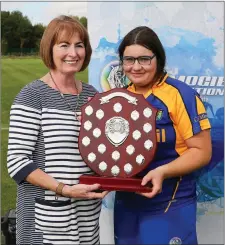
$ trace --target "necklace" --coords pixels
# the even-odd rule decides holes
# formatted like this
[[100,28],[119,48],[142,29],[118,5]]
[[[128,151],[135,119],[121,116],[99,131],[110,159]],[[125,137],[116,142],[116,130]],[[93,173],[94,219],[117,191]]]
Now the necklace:
[[74,113],[75,114],[75,118],[79,121],[79,117],[78,119],[79,116],[77,114],[77,110],[79,103],[79,98],[80,100],[79,96],[78,87],[77,89],[76,83],[74,83],[77,93],[77,99],[75,108],[73,109],[71,105],[68,101],[64,95],[60,90],[53,78],[51,73],[49,70],[49,72],[51,79],[55,85],[58,90],[60,94],[60,95],[64,101]]

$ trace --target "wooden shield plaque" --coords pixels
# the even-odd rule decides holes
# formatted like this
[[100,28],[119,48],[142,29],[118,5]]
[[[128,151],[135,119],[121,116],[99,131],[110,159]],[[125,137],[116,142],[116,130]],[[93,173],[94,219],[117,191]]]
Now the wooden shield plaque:
[[144,192],[149,191],[149,186],[145,187],[141,187],[141,179],[135,178],[136,175],[147,167],[153,159],[156,149],[156,129],[155,122],[157,110],[148,103],[142,95],[133,93],[121,88],[116,88],[106,92],[96,94],[89,102],[82,106],[82,116],[81,127],[79,137],[79,148],[81,156],[85,162],[96,174],[95,176],[87,175],[80,176],[80,183],[89,184],[100,183],[103,190],[110,190],[137,191]]

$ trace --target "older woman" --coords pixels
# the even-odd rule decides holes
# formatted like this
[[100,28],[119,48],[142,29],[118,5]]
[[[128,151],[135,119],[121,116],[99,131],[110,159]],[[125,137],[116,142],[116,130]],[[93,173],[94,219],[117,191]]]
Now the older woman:
[[106,193],[95,193],[100,184],[88,185],[79,184],[79,175],[92,172],[82,159],[78,147],[78,138],[80,127],[80,107],[97,92],[93,87],[76,79],[76,73],[85,69],[89,63],[92,50],[86,29],[77,21],[67,16],[61,16],[52,20],[47,27],[43,35],[40,46],[40,52],[42,60],[49,70],[47,74],[24,87],[16,97],[11,109],[8,148],[8,169],[10,176],[18,183],[17,200],[17,244],[99,244],[99,217],[101,206],[101,200]]
[[[198,93],[193,89],[184,83],[168,76],[165,70],[166,56],[162,45],[156,33],[148,27],[142,26],[134,29],[127,34],[122,41],[119,47],[119,55],[124,72],[131,82],[127,89],[135,93],[142,94],[150,104],[156,108],[158,112],[156,119],[157,137],[157,151],[154,159],[144,171],[140,175],[142,178],[142,185],[146,185],[149,181],[153,184],[152,190],[147,193],[131,193],[117,192],[115,203],[115,238],[116,244],[197,244],[196,227],[196,188],[194,171],[204,166],[209,163],[211,156],[210,124],[205,109]],[[143,150],[139,148],[139,153]]]

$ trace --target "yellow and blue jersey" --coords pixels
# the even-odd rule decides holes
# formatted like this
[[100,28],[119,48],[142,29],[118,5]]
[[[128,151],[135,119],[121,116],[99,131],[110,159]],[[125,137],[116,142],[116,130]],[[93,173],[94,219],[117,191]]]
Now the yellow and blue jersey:
[[[198,93],[193,88],[182,82],[166,75],[162,81],[155,84],[144,96],[148,102],[158,110],[156,118],[157,149],[154,159],[144,171],[138,175],[142,177],[149,171],[159,166],[169,163],[184,153],[188,149],[184,141],[203,130],[210,128],[210,124],[202,101]],[[195,172],[181,177],[166,179],[163,184],[162,193],[151,199],[132,193],[117,193],[117,198],[129,203],[135,202],[135,206],[143,209],[148,208],[152,209],[152,205],[157,207],[158,208],[167,210],[173,201],[175,203],[178,199],[183,201],[178,203],[182,203],[195,198],[196,187],[195,180]],[[130,91],[135,93],[135,89],[134,85],[130,85],[127,89]],[[162,204],[161,208],[158,204]]]

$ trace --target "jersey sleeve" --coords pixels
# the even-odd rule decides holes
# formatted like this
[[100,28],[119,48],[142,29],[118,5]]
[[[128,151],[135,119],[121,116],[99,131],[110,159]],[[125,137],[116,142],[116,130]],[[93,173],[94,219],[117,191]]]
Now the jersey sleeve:
[[211,127],[204,105],[199,95],[194,89],[190,88],[190,89],[182,93],[180,92],[177,93],[176,101],[176,105],[174,119],[174,123],[175,123],[177,127],[179,132],[183,138],[185,140],[189,138],[203,130],[208,129],[212,128]]

